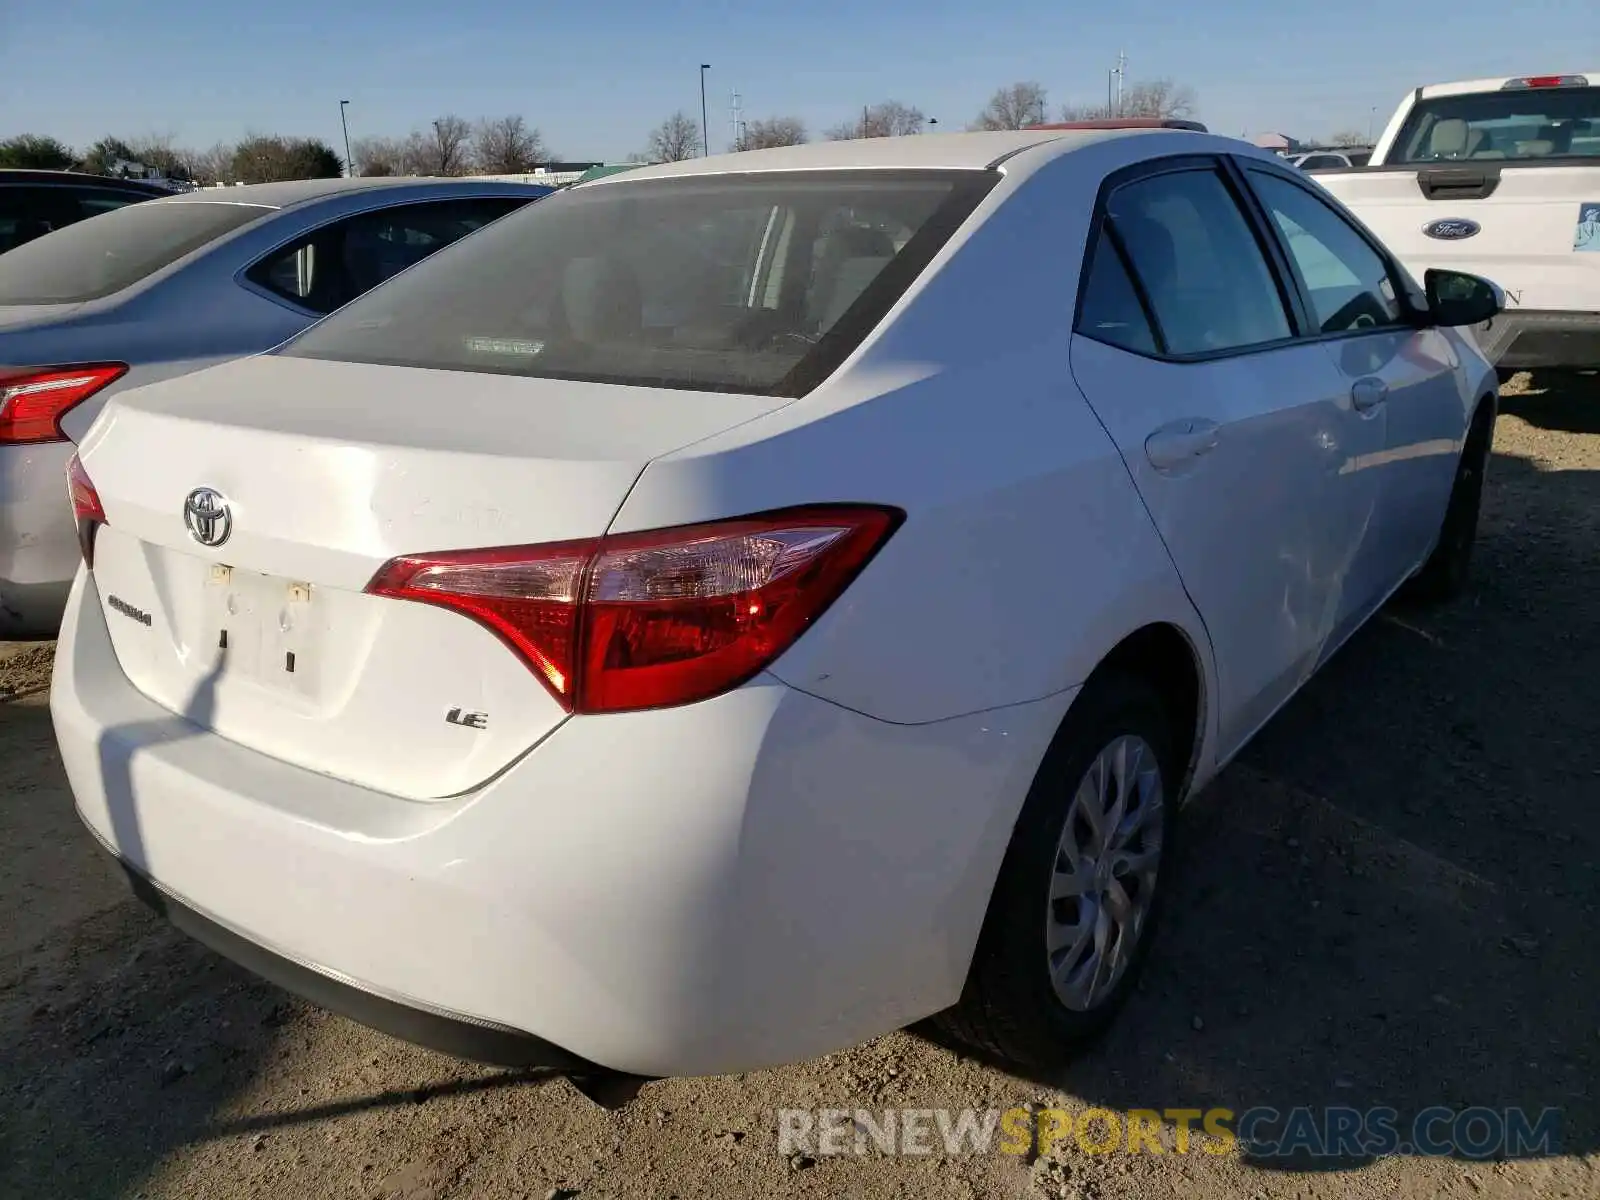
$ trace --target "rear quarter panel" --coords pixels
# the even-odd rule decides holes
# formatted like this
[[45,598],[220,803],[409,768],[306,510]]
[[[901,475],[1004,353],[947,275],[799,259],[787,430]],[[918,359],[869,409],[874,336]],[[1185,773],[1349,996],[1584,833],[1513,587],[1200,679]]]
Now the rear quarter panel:
[[[613,530],[640,530],[805,503],[851,501],[891,504],[907,511],[907,521],[848,591],[774,667],[774,673],[797,688],[884,720],[916,724],[1037,699],[1080,684],[1121,637],[1149,622],[1172,622],[1203,648],[1205,636],[1114,446],[1075,386],[1067,360],[1083,244],[1099,178],[1133,154],[1123,141],[1081,148],[997,189],[982,223],[967,229],[855,358],[826,383],[793,406],[651,463],[618,514]],[[1201,671],[1213,675],[1208,648]]]

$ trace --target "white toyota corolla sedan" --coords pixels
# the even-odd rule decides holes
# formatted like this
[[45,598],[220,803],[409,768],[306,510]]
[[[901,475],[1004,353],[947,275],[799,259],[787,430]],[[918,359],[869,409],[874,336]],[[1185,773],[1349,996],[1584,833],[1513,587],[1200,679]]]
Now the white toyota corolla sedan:
[[1131,991],[1155,926],[1176,812],[1398,588],[1440,599],[1464,583],[1496,410],[1495,376],[1467,332],[1501,304],[1492,283],[1438,271],[1420,287],[1328,193],[1268,152],[1202,132],[1107,130],[954,134],[801,146],[640,169],[558,194],[434,255],[268,354],[117,394],[84,438],[68,473],[83,552],[57,654],[51,710],[81,817],[146,897],[195,936],[288,988],[398,1035],[485,1061],[647,1077],[741,1071],[829,1052],[934,1014],[967,1043],[1027,1067],[1049,1067],[1105,1025]]

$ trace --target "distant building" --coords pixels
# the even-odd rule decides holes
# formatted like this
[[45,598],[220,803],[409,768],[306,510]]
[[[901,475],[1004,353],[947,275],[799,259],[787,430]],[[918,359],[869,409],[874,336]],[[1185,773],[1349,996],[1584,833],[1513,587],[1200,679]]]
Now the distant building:
[[1274,132],[1260,133],[1249,140],[1258,147],[1282,153],[1296,152],[1301,149],[1301,144],[1298,140],[1283,134]]

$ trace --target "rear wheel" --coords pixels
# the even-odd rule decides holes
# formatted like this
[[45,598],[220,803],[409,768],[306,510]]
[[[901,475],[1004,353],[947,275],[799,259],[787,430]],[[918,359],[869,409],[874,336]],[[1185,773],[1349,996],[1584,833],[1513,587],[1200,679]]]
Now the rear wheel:
[[1423,605],[1443,603],[1460,595],[1468,580],[1481,508],[1483,483],[1492,445],[1495,416],[1493,408],[1486,404],[1474,420],[1460,458],[1437,545],[1419,572],[1402,589],[1402,599]]
[[1007,852],[961,1001],[935,1020],[948,1035],[977,1051],[1029,1068],[1052,1068],[1064,1062],[1076,1046],[1101,1033],[1137,983],[1161,909],[1161,861],[1170,851],[1177,782],[1181,775],[1169,719],[1157,691],[1135,676],[1110,676],[1091,682],[1075,703],[1028,796]]

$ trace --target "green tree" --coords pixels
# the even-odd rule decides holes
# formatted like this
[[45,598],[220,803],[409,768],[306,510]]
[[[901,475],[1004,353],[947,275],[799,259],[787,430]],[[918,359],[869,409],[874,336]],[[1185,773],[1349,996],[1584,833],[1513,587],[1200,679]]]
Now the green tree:
[[252,135],[242,140],[234,150],[230,174],[239,182],[252,183],[320,178],[335,178],[343,175],[343,162],[331,147],[317,139],[291,138],[278,135]]
[[76,156],[71,149],[57,139],[44,135],[22,134],[0,142],[0,167],[29,169],[62,170],[70,169],[76,162]]

